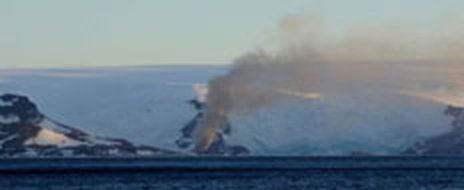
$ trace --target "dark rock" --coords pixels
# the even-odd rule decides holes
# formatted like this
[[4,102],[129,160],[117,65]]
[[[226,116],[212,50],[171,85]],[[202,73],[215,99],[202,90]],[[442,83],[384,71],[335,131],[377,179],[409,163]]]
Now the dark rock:
[[0,97],[0,101],[8,105],[4,105],[0,106],[0,115],[6,117],[10,116],[14,116],[19,117],[21,123],[29,122],[34,122],[35,120],[39,120],[43,118],[44,116],[38,111],[37,106],[30,101],[27,97],[10,94],[5,94],[1,96]]
[[418,142],[414,147],[409,149],[404,152],[405,154],[414,155],[464,155],[464,108],[450,106],[446,109],[445,114],[450,116],[454,119],[452,123],[453,130],[447,133],[430,138],[422,142]]
[[[196,154],[216,155],[228,155],[232,156],[243,155],[247,155],[251,153],[246,147],[235,145],[229,145],[226,141],[224,137],[231,134],[231,126],[226,116],[225,118],[221,119],[224,120],[224,127],[222,127],[223,130],[217,132],[215,140],[211,143],[207,149],[203,151],[198,151],[194,149],[193,150]],[[181,131],[182,135],[181,138],[176,141],[177,147],[184,149],[191,148],[193,145],[192,135],[196,127],[198,127],[199,123],[204,116],[205,103],[200,102],[196,100],[192,100],[188,102],[194,107],[197,112],[193,119],[184,126]]]

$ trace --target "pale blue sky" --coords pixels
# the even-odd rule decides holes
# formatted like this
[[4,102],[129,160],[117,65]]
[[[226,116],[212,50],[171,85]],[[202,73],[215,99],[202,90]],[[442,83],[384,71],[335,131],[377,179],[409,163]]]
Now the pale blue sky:
[[0,68],[23,67],[49,67],[121,65],[180,64],[227,64],[234,58],[247,51],[255,48],[270,38],[279,20],[292,13],[296,13],[316,11],[334,25],[350,25],[368,22],[380,22],[387,21],[438,22],[444,18],[462,17],[464,14],[458,12],[464,7],[464,1],[458,0],[312,0],[109,0],[78,0],[74,1],[54,0],[0,0]]

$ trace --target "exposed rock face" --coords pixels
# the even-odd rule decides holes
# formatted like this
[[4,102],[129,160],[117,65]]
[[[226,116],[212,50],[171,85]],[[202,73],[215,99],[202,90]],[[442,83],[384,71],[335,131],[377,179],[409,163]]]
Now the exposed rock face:
[[405,154],[420,155],[464,155],[464,108],[450,106],[446,109],[445,114],[450,116],[454,118],[452,124],[453,128],[450,132],[428,139],[423,142],[416,144],[416,146],[406,151]]
[[122,156],[148,156],[167,155],[174,154],[174,152],[146,146],[137,146],[125,140],[121,139],[106,138],[92,135],[79,130],[54,121],[41,113],[35,104],[26,97],[12,94],[4,94],[0,96],[0,157],[25,157],[29,156],[34,157],[79,157]]
[[464,108],[460,107],[457,107],[449,106],[445,112],[445,114],[446,114],[453,117],[454,119],[453,123],[452,124],[454,128],[454,130],[461,132],[464,130]]
[[[227,155],[231,156],[246,155],[250,154],[250,151],[245,147],[238,145],[231,145],[227,144],[226,139],[225,141],[226,136],[231,134],[231,127],[228,121],[226,119],[226,125],[222,131],[217,131],[216,139],[211,144],[205,151],[199,152],[194,152],[198,154],[213,155]],[[181,138],[176,141],[176,143],[180,148],[187,149],[193,147],[192,138],[193,132],[198,125],[200,121],[205,115],[204,110],[205,106],[204,103],[197,100],[192,100],[188,102],[195,108],[195,110],[198,112],[192,120],[188,123],[185,126],[182,130],[182,134]]]

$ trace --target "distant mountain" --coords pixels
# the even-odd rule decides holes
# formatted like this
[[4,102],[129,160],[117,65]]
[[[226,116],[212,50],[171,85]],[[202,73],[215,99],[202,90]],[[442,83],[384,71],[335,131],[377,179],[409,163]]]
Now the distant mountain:
[[[148,146],[143,146],[135,145],[127,140],[103,137],[90,134],[73,127],[62,124],[43,114],[37,107],[28,97],[14,94],[4,94],[0,96],[0,157],[95,157],[118,156],[156,156],[180,154],[176,152]],[[194,154],[221,155],[230,156],[247,155],[251,154],[249,144],[244,144],[247,146],[238,145],[229,141],[229,138],[232,133],[231,124],[227,117],[225,120],[226,125],[222,131],[218,131],[212,144],[204,151],[199,152],[194,149],[192,139],[193,131],[199,126],[199,122],[204,116],[206,102],[195,99],[188,102],[195,108],[197,113],[181,130],[181,136],[176,142],[178,147]],[[407,155],[464,155],[464,108],[449,106],[444,113],[453,118],[452,124],[453,128],[451,131],[430,137],[414,145],[403,153]],[[376,155],[375,152],[361,150],[352,152],[352,156],[363,156]]]
[[154,156],[175,154],[174,152],[147,146],[137,146],[123,139],[118,139],[101,137],[89,134],[80,130],[60,123],[53,120],[40,112],[36,105],[27,98],[28,97],[12,94],[4,94],[0,96],[0,157],[83,157],[106,156]]
[[450,132],[430,138],[422,142],[416,144],[413,148],[409,149],[405,152],[406,154],[419,155],[464,155],[464,108],[460,107],[449,106],[446,110],[444,114],[448,115],[454,118],[452,124],[453,128]]

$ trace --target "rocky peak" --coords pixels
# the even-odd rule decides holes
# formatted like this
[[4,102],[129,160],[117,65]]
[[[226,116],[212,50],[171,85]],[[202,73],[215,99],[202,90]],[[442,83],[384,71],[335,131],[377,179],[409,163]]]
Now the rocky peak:
[[23,123],[33,123],[39,121],[44,117],[38,110],[37,106],[33,103],[27,97],[18,95],[10,94],[0,95],[0,116],[4,120],[0,119],[0,124]]

